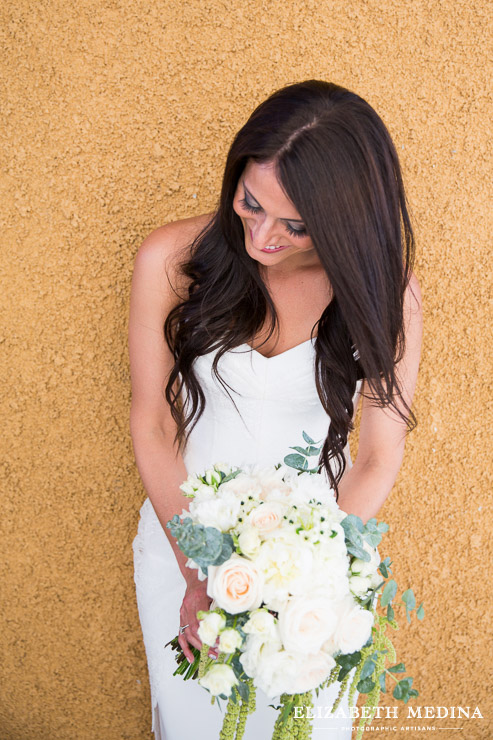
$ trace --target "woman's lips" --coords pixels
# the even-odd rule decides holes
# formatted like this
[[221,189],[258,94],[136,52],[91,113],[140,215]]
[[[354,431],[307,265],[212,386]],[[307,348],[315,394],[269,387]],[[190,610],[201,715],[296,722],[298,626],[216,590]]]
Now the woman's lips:
[[[264,253],[275,253],[285,248],[288,248],[289,245],[280,245],[274,249],[269,249],[263,248],[258,251],[262,251]],[[249,227],[249,230],[252,243],[253,241],[253,235],[251,230]]]

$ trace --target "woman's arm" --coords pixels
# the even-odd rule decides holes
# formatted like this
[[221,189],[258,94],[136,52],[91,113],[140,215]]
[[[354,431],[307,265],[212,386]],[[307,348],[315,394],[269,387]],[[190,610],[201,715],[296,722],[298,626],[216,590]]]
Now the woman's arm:
[[[357,515],[365,522],[378,514],[393,486],[402,463],[405,443],[405,423],[393,409],[373,407],[371,399],[363,398],[358,451],[354,464],[344,475],[339,485],[339,505],[343,511]],[[423,327],[421,292],[417,278],[413,273],[406,291],[404,303],[404,313],[406,345],[404,355],[395,368],[405,401],[410,407],[414,395],[420,359]],[[362,388],[365,393],[370,394],[365,380]],[[399,398],[396,402],[404,413],[404,407]]]
[[182,573],[188,581],[194,572],[185,567],[186,558],[178,548],[165,524],[175,514],[181,512],[187,501],[178,486],[188,477],[182,456],[177,450],[173,442],[176,426],[164,394],[164,390],[168,376],[174,364],[174,359],[164,339],[163,327],[166,316],[180,300],[170,284],[175,275],[174,264],[183,227],[179,221],[157,229],[144,241],[135,258],[130,299],[129,326],[128,338],[132,396],[130,414],[130,428],[135,457],[141,479],[159,520],[172,546]]
[[174,442],[176,425],[163,392],[175,360],[165,341],[163,330],[164,321],[171,310],[186,294],[176,267],[182,247],[186,247],[205,224],[209,217],[200,216],[168,224],[153,232],[142,244],[135,259],[130,300],[129,327],[129,350],[132,398],[130,414],[130,428],[136,463],[145,489],[171,546],[181,572],[186,582],[186,591],[180,611],[180,625],[190,625],[184,633],[179,635],[179,642],[188,660],[192,662],[194,658],[189,643],[199,649],[203,646],[197,634],[198,624],[196,614],[199,609],[208,610],[211,601],[206,592],[206,583],[198,580],[198,571],[186,567],[186,559],[165,524],[174,516],[188,508],[188,500],[178,487],[188,477],[184,461]]

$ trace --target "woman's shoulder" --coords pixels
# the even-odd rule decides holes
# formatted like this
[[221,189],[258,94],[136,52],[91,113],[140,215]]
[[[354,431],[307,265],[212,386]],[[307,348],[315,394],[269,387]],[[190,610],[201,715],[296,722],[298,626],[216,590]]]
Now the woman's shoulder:
[[195,238],[210,221],[215,214],[209,213],[169,222],[157,228],[146,237],[139,248],[139,253],[143,252],[151,257],[153,256],[161,262],[163,258],[167,261],[180,257]]
[[142,242],[135,257],[134,269],[140,267],[151,277],[160,275],[164,273],[178,291],[186,287],[183,283],[184,278],[179,268],[180,264],[186,260],[190,254],[189,248],[194,240],[213,218],[213,212],[166,223],[152,231]]

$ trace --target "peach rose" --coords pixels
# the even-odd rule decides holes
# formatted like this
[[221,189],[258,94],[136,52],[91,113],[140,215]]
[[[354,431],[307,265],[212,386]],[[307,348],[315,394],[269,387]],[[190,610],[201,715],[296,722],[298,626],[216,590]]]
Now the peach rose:
[[276,529],[282,524],[285,508],[281,503],[275,502],[266,502],[256,507],[249,515],[249,523],[261,534],[265,534]]
[[234,553],[227,561],[220,565],[208,567],[207,594],[214,599],[219,607],[231,614],[237,614],[241,612],[258,608],[262,602],[263,577],[253,562]]

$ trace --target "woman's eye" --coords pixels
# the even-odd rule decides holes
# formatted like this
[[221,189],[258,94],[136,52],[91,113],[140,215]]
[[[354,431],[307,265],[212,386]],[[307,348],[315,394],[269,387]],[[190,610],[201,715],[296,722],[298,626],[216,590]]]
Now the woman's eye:
[[244,198],[240,200],[240,202],[241,206],[247,210],[253,213],[257,213],[261,210],[261,206],[251,206],[253,205],[249,204],[248,201]]
[[297,236],[299,237],[306,236],[307,232],[306,228],[296,229],[295,229],[288,224],[286,224],[286,227],[290,235]]

